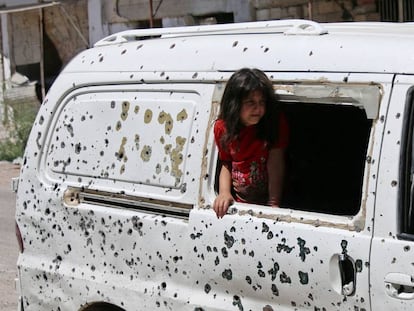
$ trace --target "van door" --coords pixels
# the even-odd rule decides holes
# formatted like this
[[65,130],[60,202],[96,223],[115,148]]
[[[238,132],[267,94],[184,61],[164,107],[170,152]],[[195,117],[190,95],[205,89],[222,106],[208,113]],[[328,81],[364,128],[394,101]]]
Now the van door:
[[[386,109],[391,86],[392,76],[352,74],[348,75],[322,74],[277,73],[274,85],[290,125],[291,134],[289,146],[286,152],[288,169],[283,203],[280,209],[236,202],[224,217],[218,220],[212,211],[194,213],[190,219],[192,228],[198,228],[196,239],[203,242],[195,251],[203,259],[200,263],[200,278],[211,278],[205,285],[207,292],[219,300],[228,301],[241,310],[370,310],[369,281],[369,262],[376,183],[375,176],[377,172],[383,124],[378,118]],[[217,185],[206,183],[205,195],[207,204],[212,204],[216,195]],[[211,263],[209,270],[205,269],[207,263]]]
[[414,310],[414,304],[414,163],[414,76],[396,76],[388,112],[381,121],[385,122],[384,140],[382,149],[377,184],[376,203],[374,229],[374,236],[372,246],[370,282],[371,286],[371,292],[372,310]]
[[[194,254],[189,241],[194,234],[188,220],[193,207],[198,204],[200,179],[207,177],[200,175],[205,148],[205,135],[210,119],[215,85],[206,83],[168,83],[158,84],[124,83],[97,83],[92,74],[85,74],[90,81],[72,89],[61,98],[49,93],[49,98],[60,98],[53,109],[40,111],[34,132],[36,136],[25,160],[26,169],[21,178],[26,181],[18,191],[25,193],[24,212],[18,213],[17,220],[20,225],[29,228],[24,236],[26,248],[19,258],[21,283],[33,285],[24,288],[24,306],[40,306],[45,310],[84,310],[84,304],[103,301],[119,306],[126,310],[155,310],[161,306],[170,310],[193,310],[206,303],[197,298],[192,270]],[[112,73],[113,81],[126,81],[125,77],[134,75]],[[204,286],[199,290],[204,294]]]

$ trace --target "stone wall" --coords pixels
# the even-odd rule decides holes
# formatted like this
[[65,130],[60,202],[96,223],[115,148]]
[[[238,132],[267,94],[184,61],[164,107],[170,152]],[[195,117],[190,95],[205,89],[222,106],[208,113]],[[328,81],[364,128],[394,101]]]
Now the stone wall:
[[376,5],[375,0],[314,0],[255,0],[254,5],[256,12],[256,20],[269,20],[293,18],[306,19],[311,19],[315,21],[322,22],[360,21],[379,21],[380,17]]

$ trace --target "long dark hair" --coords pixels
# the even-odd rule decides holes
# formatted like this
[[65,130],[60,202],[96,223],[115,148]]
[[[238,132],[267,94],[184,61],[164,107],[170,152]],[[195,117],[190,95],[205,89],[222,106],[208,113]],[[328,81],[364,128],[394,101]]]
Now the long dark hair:
[[264,115],[257,125],[257,136],[271,145],[277,140],[278,107],[273,87],[271,82],[264,72],[258,69],[242,68],[234,73],[227,82],[221,102],[219,114],[218,118],[224,121],[226,128],[226,134],[222,136],[221,144],[226,150],[228,143],[238,138],[238,134],[243,126],[240,120],[240,113],[243,99],[247,97],[250,92],[258,90],[262,92],[266,103]]

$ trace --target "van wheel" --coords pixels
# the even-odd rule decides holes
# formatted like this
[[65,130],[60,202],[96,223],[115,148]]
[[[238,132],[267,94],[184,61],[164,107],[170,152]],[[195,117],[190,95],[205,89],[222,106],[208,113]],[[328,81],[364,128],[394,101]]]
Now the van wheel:
[[86,305],[86,306],[79,310],[80,311],[124,311],[126,310],[122,308],[108,303],[102,302],[96,302],[98,303],[94,303]]

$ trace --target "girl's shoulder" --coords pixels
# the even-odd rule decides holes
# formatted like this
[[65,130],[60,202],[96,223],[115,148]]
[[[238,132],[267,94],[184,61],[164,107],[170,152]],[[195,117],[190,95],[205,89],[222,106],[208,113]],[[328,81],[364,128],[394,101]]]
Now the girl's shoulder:
[[220,119],[218,119],[215,121],[214,128],[214,132],[216,135],[219,134],[223,134],[226,130],[226,128],[224,120]]

